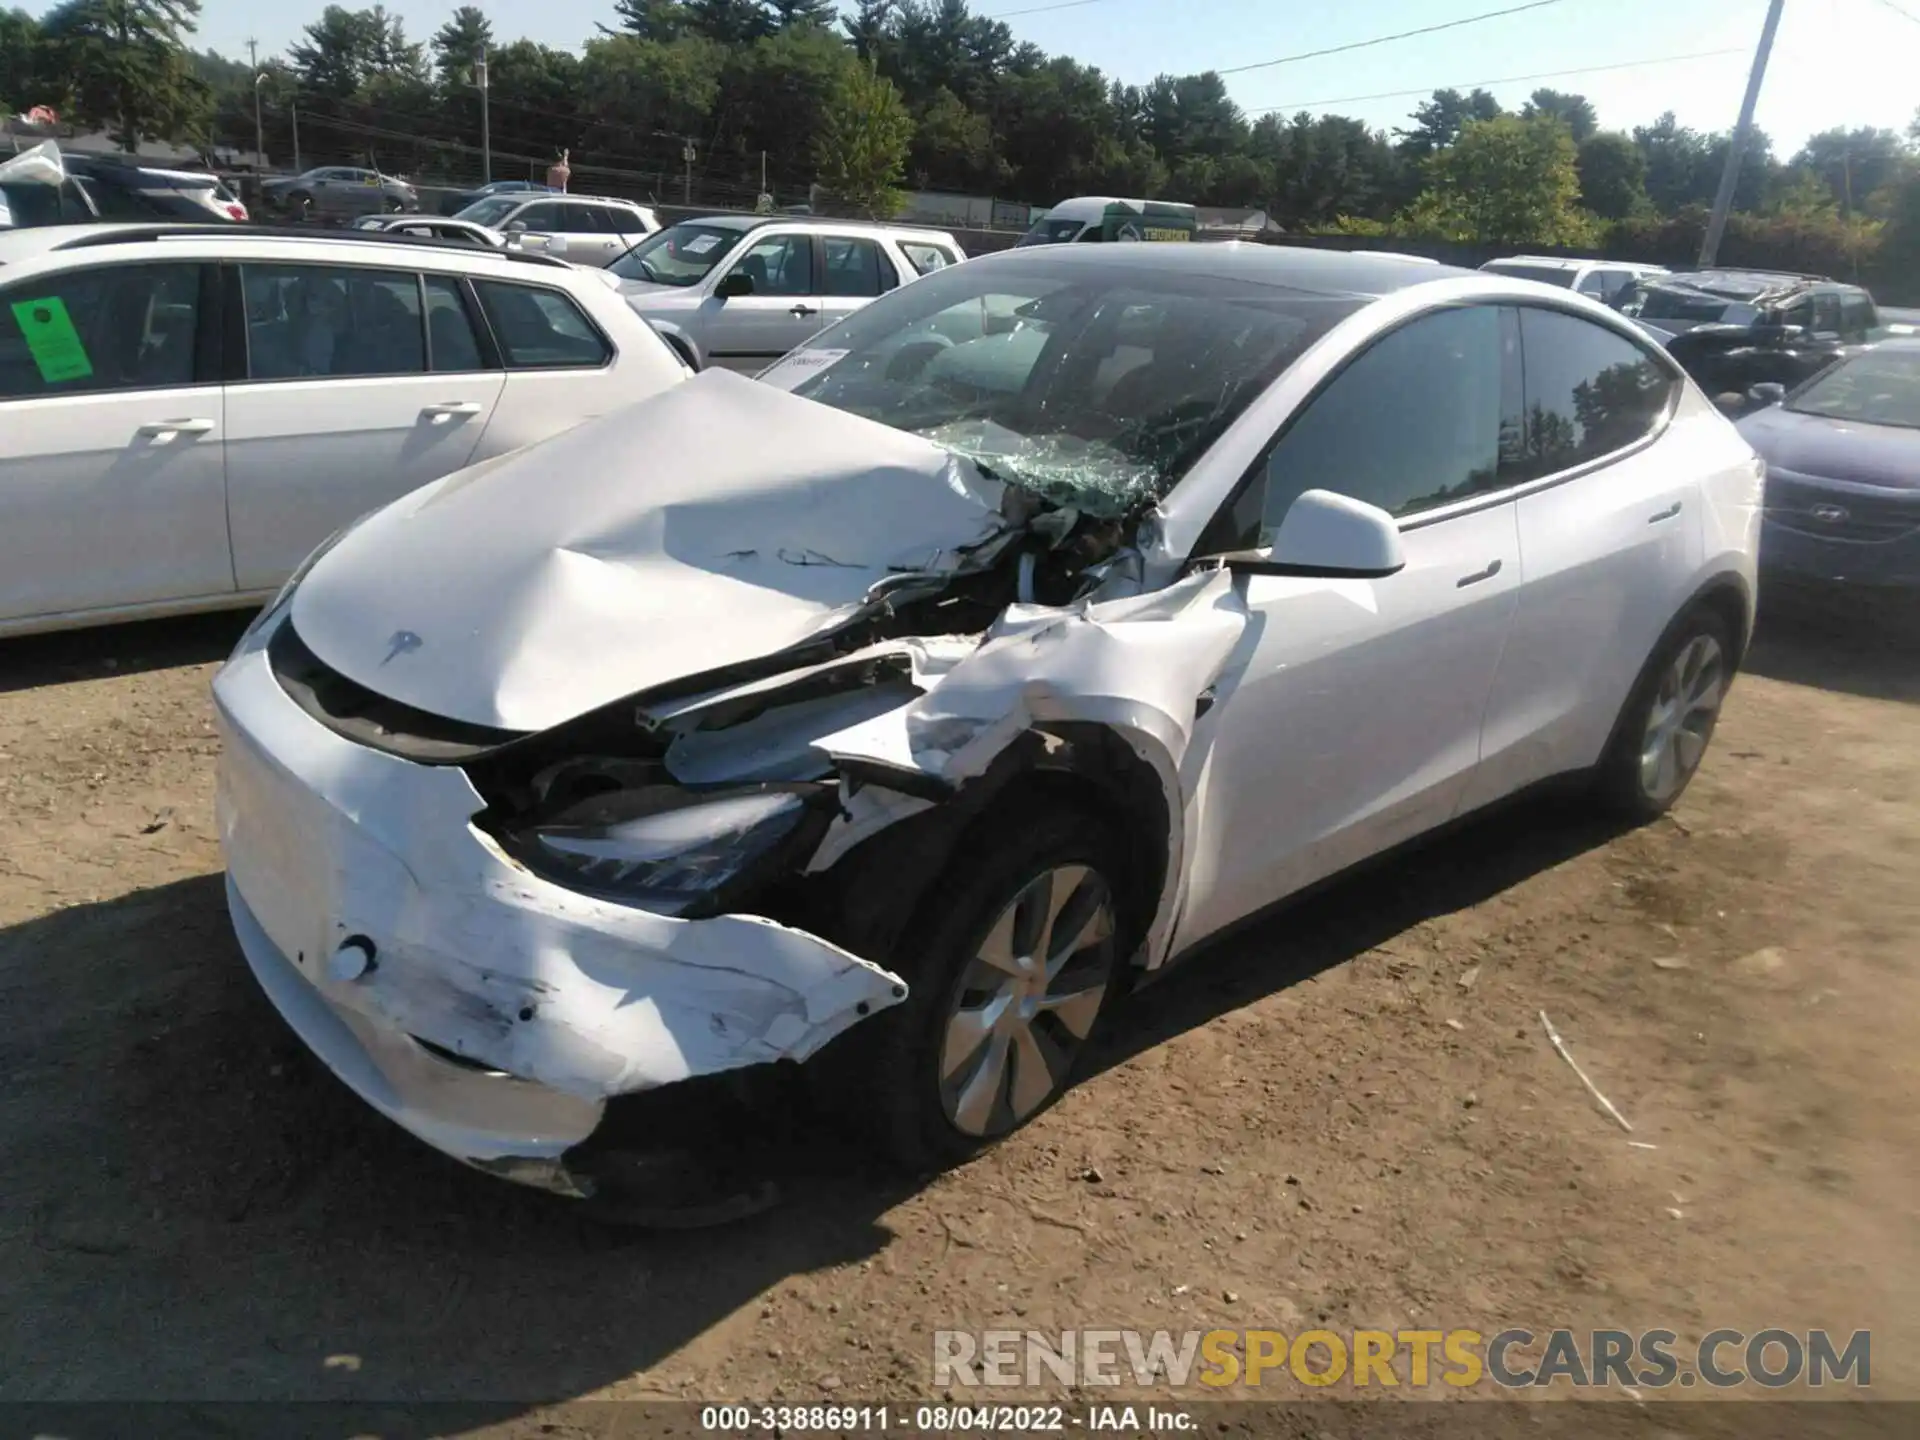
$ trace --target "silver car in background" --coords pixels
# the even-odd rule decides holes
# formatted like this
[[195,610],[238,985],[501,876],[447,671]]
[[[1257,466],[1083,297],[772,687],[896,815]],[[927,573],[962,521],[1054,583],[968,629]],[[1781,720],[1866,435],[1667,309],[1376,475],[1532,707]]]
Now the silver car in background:
[[658,231],[661,225],[653,211],[629,200],[545,192],[492,195],[463,208],[454,218],[502,232],[513,245],[532,250],[544,249],[576,265],[603,268],[638,242]]
[[410,183],[371,169],[343,166],[313,168],[295,177],[266,181],[261,192],[269,207],[285,210],[300,218],[349,219],[368,214],[411,212],[421,208],[418,193]]
[[757,372],[877,297],[919,276],[963,262],[966,254],[947,232],[899,226],[798,217],[718,215],[683,221],[638,244],[607,267],[630,304],[698,367],[712,365],[747,373]]

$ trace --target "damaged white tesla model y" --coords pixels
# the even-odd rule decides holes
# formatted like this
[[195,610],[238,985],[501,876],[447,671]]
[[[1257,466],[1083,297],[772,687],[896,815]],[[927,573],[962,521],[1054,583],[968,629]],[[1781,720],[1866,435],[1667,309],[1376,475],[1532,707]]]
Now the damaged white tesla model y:
[[625,1096],[781,1060],[857,1079],[848,1101],[907,1160],[947,1163],[1031,1120],[1059,1094],[1106,1003],[1133,981],[1284,896],[1538,780],[1583,772],[1603,799],[1643,817],[1672,805],[1698,764],[1750,629],[1762,469],[1733,428],[1630,322],[1572,293],[1409,261],[1253,245],[1025,249],[943,270],[876,300],[755,379],[714,371],[558,438],[446,478],[369,515],[320,550],[248,633],[214,684],[221,729],[220,822],[237,936],[264,990],[306,1043],[367,1102],[437,1148],[495,1174],[575,1195],[604,1183],[595,1135]]

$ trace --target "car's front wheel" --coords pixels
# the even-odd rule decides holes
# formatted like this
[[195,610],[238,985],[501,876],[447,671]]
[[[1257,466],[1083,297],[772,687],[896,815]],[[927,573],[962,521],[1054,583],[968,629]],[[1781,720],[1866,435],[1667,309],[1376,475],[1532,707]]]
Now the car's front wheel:
[[1670,630],[1644,670],[1617,724],[1613,741],[1595,776],[1598,797],[1607,808],[1630,819],[1647,820],[1663,814],[1677,802],[1697,771],[1712,736],[1734,668],[1734,641],[1724,616],[1703,605],[1692,610]]
[[1103,1009],[1122,979],[1126,939],[1117,889],[1121,875],[1109,831],[1083,810],[1055,803],[1003,813],[989,840],[983,836],[932,889],[921,918],[903,937],[896,962],[911,988],[909,999],[877,1027],[868,1095],[881,1112],[884,1134],[894,1158],[910,1168],[929,1169],[956,1163],[1034,1119],[1066,1089]]

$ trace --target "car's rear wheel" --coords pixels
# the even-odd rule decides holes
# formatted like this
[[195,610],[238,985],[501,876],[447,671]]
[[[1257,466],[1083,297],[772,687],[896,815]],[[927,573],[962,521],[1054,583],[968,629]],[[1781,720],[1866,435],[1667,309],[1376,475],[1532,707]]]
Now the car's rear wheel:
[[1609,811],[1642,821],[1662,815],[1677,802],[1697,772],[1713,734],[1734,668],[1734,643],[1724,616],[1704,605],[1689,612],[1669,632],[1646,666],[1619,720],[1612,743],[1596,774],[1596,794]]
[[867,1092],[892,1158],[918,1171],[953,1164],[1030,1122],[1064,1093],[1110,996],[1120,985],[1127,945],[1117,893],[1120,871],[1108,830],[1083,810],[1057,804],[1016,807],[997,816],[991,841],[971,850],[930,890],[928,905],[897,947],[898,968],[911,987],[908,1001],[876,1020],[865,1057]]

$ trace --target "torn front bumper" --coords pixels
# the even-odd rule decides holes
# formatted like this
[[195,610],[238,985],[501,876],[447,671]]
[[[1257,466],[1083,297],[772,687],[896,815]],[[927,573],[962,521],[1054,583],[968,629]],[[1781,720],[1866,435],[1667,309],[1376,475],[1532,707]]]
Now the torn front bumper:
[[214,681],[222,746],[217,807],[235,932],[261,987],[304,1042],[367,1103],[439,1150],[496,1174],[572,1194],[585,1193],[563,1157],[597,1128],[609,1097],[778,1059],[803,1060],[857,1021],[906,997],[900,978],[817,937],[748,915],[685,921],[578,894],[529,873],[470,823],[484,803],[457,766],[423,766],[352,743],[313,720],[282,691],[266,660],[270,624],[246,642]]

